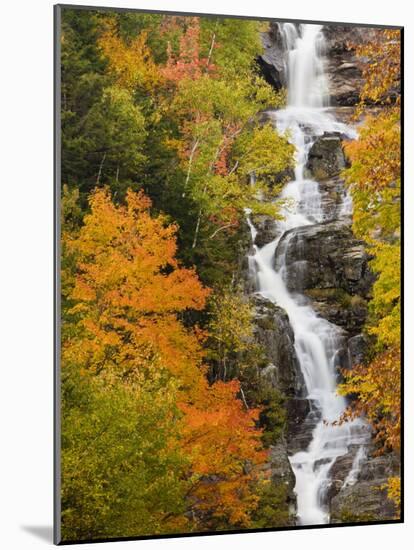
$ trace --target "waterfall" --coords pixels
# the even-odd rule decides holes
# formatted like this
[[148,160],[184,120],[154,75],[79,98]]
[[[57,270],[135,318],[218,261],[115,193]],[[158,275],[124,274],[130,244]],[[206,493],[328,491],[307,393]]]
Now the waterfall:
[[[350,137],[356,137],[354,130],[346,125],[337,121],[328,109],[329,97],[327,80],[324,69],[324,39],[321,26],[310,24],[296,26],[290,23],[279,25],[286,51],[286,65],[288,88],[288,103],[286,108],[272,113],[279,132],[288,131],[289,138],[296,148],[295,178],[284,187],[282,198],[287,199],[283,221],[275,222],[279,230],[277,238],[260,249],[254,245],[254,252],[249,259],[250,268],[257,283],[257,291],[263,296],[286,310],[295,336],[295,349],[305,382],[307,395],[316,423],[309,446],[289,458],[296,480],[295,491],[297,498],[297,522],[302,525],[323,524],[329,522],[327,499],[331,469],[337,458],[346,454],[352,446],[363,446],[367,440],[367,429],[361,419],[339,425],[332,424],[344,412],[346,405],[345,399],[336,393],[335,358],[344,341],[343,333],[338,327],[317,315],[304,296],[288,291],[287,280],[286,254],[293,241],[291,237],[295,229],[325,221],[318,182],[305,178],[305,168],[310,149],[316,138],[326,132],[339,132]],[[348,482],[353,484],[357,475],[357,469],[364,454],[362,450],[353,464],[353,471]],[[348,195],[344,195],[344,202],[339,215],[348,215],[352,207]],[[248,215],[253,243],[256,236],[256,229]],[[300,239],[296,238],[293,243],[296,248],[301,247]],[[306,270],[306,262],[300,268]]]

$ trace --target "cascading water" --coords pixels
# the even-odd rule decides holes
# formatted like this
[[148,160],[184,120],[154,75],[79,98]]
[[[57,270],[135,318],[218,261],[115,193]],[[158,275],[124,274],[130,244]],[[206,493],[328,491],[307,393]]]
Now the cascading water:
[[[286,310],[295,336],[295,349],[305,382],[308,399],[316,422],[308,448],[291,456],[290,460],[296,479],[295,492],[297,496],[297,522],[302,525],[321,524],[330,522],[326,499],[330,479],[329,473],[337,458],[347,453],[352,446],[359,445],[362,449],[367,440],[367,429],[361,420],[339,425],[332,424],[344,411],[347,402],[336,393],[335,359],[338,351],[344,344],[343,333],[338,327],[318,316],[302,295],[289,292],[286,283],[289,274],[286,264],[286,254],[291,244],[295,229],[325,221],[318,182],[304,177],[305,168],[310,148],[317,137],[327,132],[337,132],[356,138],[355,132],[344,124],[337,122],[327,108],[329,98],[323,58],[324,40],[321,26],[312,24],[296,26],[290,23],[280,25],[287,55],[288,105],[286,109],[273,112],[278,130],[282,132],[288,131],[289,138],[296,148],[295,179],[286,185],[281,196],[287,200],[283,221],[276,222],[279,237],[260,249],[254,245],[254,253],[249,259],[250,267],[254,270],[259,293]],[[347,483],[354,483],[364,454],[361,449],[355,459]],[[348,196],[344,194],[344,202],[338,216],[349,214],[352,207]],[[252,234],[253,244],[257,232],[252,222],[248,219]],[[300,248],[300,239],[296,237],[294,246]],[[306,271],[306,263],[299,268]]]

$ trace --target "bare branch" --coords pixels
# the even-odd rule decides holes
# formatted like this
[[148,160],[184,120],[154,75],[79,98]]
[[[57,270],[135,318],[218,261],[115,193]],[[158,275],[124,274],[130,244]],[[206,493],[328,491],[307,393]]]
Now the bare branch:
[[227,224],[218,228],[218,229],[214,231],[212,235],[209,236],[209,240],[214,238],[219,232],[225,229],[227,229],[234,226],[236,226],[239,224],[231,222],[233,223],[231,223]]

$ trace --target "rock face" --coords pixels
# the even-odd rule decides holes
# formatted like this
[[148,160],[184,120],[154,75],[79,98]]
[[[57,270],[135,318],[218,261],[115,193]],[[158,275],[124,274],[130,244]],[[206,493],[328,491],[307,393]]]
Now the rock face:
[[323,317],[345,330],[349,336],[359,335],[366,319],[368,302],[374,277],[368,266],[370,257],[366,251],[363,243],[354,237],[347,218],[298,228],[287,232],[279,241],[277,254],[280,259],[281,253],[285,255],[286,269],[284,277],[287,287],[292,291],[299,291],[307,296],[313,308]]
[[286,73],[285,54],[283,50],[283,42],[277,23],[272,22],[269,27],[269,31],[261,34],[263,49],[263,53],[257,58],[257,62],[266,81],[278,90],[286,85]]
[[[324,33],[326,40],[326,56],[328,61],[326,70],[329,77],[331,104],[335,106],[353,106],[357,104],[360,98],[360,94],[364,83],[362,72],[364,65],[364,59],[358,58],[355,51],[355,46],[361,45],[373,39],[376,31],[365,27],[333,25],[324,27]],[[395,100],[400,92],[400,86],[398,82],[395,88],[389,91],[388,97],[391,101]]]
[[[266,366],[260,369],[261,380],[265,385],[278,390],[287,400],[288,419],[289,425],[296,422],[299,426],[304,420],[308,411],[300,408],[294,411],[294,404],[304,392],[304,383],[294,346],[294,334],[285,311],[268,300],[256,294],[252,299],[255,310],[253,328],[255,342],[259,344],[264,354]],[[295,525],[296,505],[296,497],[293,490],[295,485],[295,478],[289,461],[287,439],[282,436],[276,444],[270,447],[269,461],[265,468],[270,470],[270,477],[273,488],[278,491],[281,486],[286,486],[286,505],[289,511],[289,525]]]
[[277,388],[284,396],[286,400],[288,441],[285,441],[285,452],[293,455],[296,451],[305,449],[311,440],[312,430],[319,418],[317,411],[312,412],[313,407],[311,401],[305,398],[306,391],[303,377],[294,346],[294,335],[286,311],[262,297],[254,297],[255,311],[254,332],[256,341],[264,351],[268,364],[261,372],[262,376],[272,388]]
[[295,478],[289,462],[288,457],[286,451],[286,443],[283,437],[277,445],[272,446],[270,454],[270,462],[272,469],[272,475],[287,482],[291,490],[293,490],[295,482]]
[[362,73],[362,67],[359,60],[355,57],[355,51],[349,44],[361,44],[369,38],[372,33],[370,29],[335,25],[324,27],[324,33],[326,40],[327,58],[328,62],[326,68],[329,80],[331,104],[335,106],[352,106],[358,103],[363,84]]
[[255,339],[263,349],[269,365],[260,373],[268,380],[271,386],[281,391],[284,395],[293,397],[302,395],[304,391],[304,383],[299,364],[294,347],[294,336],[286,311],[261,296],[254,296],[253,301],[255,307],[254,326],[254,333]]
[[336,134],[330,134],[326,133],[322,136],[317,138],[310,149],[306,168],[309,174],[317,181],[323,181],[338,175],[342,169],[346,166],[345,156],[342,147],[342,142],[340,136]]
[[[314,302],[337,303],[342,307],[351,306],[357,309],[363,306],[364,302],[370,293],[373,277],[368,267],[369,256],[366,251],[363,242],[355,238],[353,234],[347,219],[341,219],[293,229],[285,233],[279,242],[277,249],[277,257],[284,255],[286,266],[285,282],[290,290],[306,292]],[[346,303],[348,298],[350,303]]]
[[[261,466],[261,471],[268,473],[270,480],[270,487],[268,487],[270,500],[266,505],[271,507],[274,505],[277,507],[280,500],[280,493],[284,494],[287,515],[288,517],[283,519],[281,526],[294,526],[296,513],[296,497],[294,491],[295,481],[295,477],[289,462],[286,439],[282,436],[277,443],[269,448],[268,462]],[[267,527],[278,527],[273,523]]]
[[341,469],[340,460],[335,464],[332,473],[333,484],[337,490],[331,501],[331,523],[390,520],[394,518],[396,513],[395,507],[392,501],[388,500],[386,490],[383,486],[387,483],[387,478],[399,475],[399,457],[393,453],[376,456],[372,448],[362,466],[356,483],[344,485],[343,474],[341,477]]
[[252,217],[252,221],[254,225],[257,230],[257,233],[254,244],[260,248],[269,243],[273,241],[276,237],[280,235],[280,230],[278,230],[277,225],[274,219],[264,215],[256,215]]
[[[375,30],[364,27],[335,25],[325,25],[323,31],[326,41],[326,73],[328,77],[331,105],[335,107],[354,107],[359,101],[364,81],[362,75],[363,61],[355,55],[355,47],[368,41],[374,37]],[[263,53],[256,59],[265,79],[278,90],[286,85],[285,53],[283,49],[283,40],[277,23],[272,21],[268,31],[262,33]],[[394,100],[400,92],[400,86],[398,82],[396,87],[389,92],[389,99]]]

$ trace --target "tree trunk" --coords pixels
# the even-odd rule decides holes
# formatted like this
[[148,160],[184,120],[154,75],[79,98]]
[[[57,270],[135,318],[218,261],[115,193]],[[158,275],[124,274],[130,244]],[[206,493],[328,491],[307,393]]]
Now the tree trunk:
[[102,158],[101,162],[99,166],[99,169],[97,177],[96,183],[97,187],[99,184],[102,172],[102,170],[106,157],[106,152],[105,152]]
[[184,185],[184,190],[182,194],[182,198],[184,198],[186,194],[186,189],[189,182],[192,167],[193,157],[197,148],[199,143],[199,139],[197,139],[194,144],[191,150],[189,159],[189,163],[186,178]]

